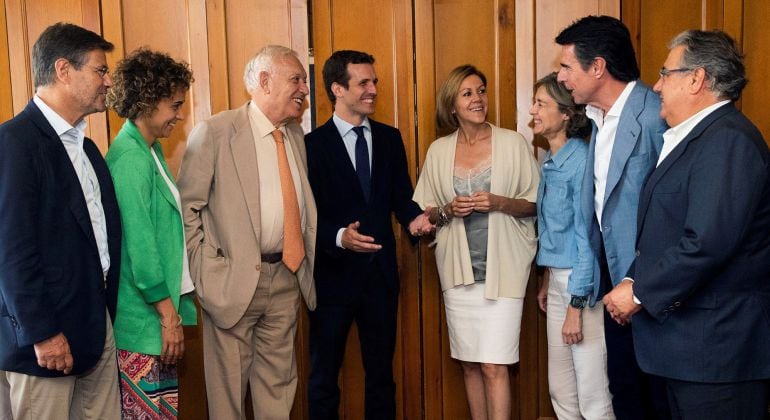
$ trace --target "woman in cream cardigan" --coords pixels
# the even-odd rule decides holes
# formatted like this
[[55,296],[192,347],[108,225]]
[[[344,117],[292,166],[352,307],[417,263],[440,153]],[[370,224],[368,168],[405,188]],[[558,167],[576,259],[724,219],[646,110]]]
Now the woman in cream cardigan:
[[431,222],[436,224],[435,254],[443,293],[449,332],[451,355],[462,363],[467,397],[473,419],[509,419],[511,411],[509,365],[518,362],[519,335],[523,300],[532,261],[536,253],[535,206],[539,176],[538,166],[525,139],[516,132],[496,127],[486,121],[488,106],[485,76],[471,64],[454,68],[440,89],[437,102],[437,122],[440,129],[454,131],[432,143],[414,193],[414,200],[430,213]]
[[192,292],[194,287],[189,273],[178,191],[164,160],[159,140],[169,136],[176,123],[183,119],[182,108],[193,76],[187,64],[176,62],[167,55],[141,49],[120,61],[113,77],[114,84],[108,95],[108,104],[118,115],[127,118],[105,157],[114,182],[123,225],[122,256],[117,311],[114,328],[120,374],[123,419],[173,419],[177,417],[178,403],[176,366],[185,351],[182,325],[195,325],[197,317]]

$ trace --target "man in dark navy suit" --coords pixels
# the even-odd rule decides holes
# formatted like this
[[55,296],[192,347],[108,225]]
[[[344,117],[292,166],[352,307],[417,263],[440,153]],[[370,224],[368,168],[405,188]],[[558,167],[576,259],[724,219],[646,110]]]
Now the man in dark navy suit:
[[318,301],[317,309],[310,313],[310,346],[312,367],[309,387],[310,419],[336,419],[340,397],[337,381],[344,354],[346,339],[353,320],[357,323],[365,372],[365,418],[370,419],[393,419],[395,415],[395,388],[392,372],[392,359],[395,347],[399,281],[391,214],[415,236],[430,231],[431,225],[417,204],[411,200],[413,190],[408,172],[404,146],[399,130],[367,118],[374,112],[378,80],[373,67],[374,58],[366,53],[355,51],[336,51],[325,63],[323,73],[325,88],[334,106],[334,117],[306,136],[309,178],[318,209],[318,228],[314,271]]
[[770,154],[761,133],[734,105],[746,83],[743,60],[733,40],[724,32],[689,30],[675,37],[654,89],[662,95],[661,115],[671,128],[664,133],[664,144],[656,166],[643,187],[639,206],[636,257],[625,280],[603,299],[616,322],[631,322],[636,354],[641,370],[664,378],[673,419],[766,419],[767,415],[770,369]]
[[11,405],[14,419],[119,419],[120,413],[117,364],[111,322],[116,304],[121,235],[120,218],[111,178],[98,148],[85,134],[87,115],[105,110],[105,94],[111,83],[105,56],[114,46],[95,33],[74,25],[59,23],[46,28],[33,47],[32,66],[36,95],[20,114],[0,126],[0,296],[0,369],[10,385]]

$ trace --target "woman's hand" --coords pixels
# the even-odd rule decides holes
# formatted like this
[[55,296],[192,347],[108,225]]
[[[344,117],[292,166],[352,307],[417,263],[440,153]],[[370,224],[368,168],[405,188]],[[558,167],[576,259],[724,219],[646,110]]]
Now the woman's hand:
[[471,195],[474,210],[485,213],[501,210],[503,201],[506,198],[484,191],[476,192]]
[[167,298],[155,303],[155,307],[160,317],[162,346],[160,356],[161,363],[167,365],[172,365],[177,363],[184,356],[184,336],[181,318],[176,311],[170,298]]
[[562,335],[564,343],[569,345],[573,344],[577,344],[583,340],[582,327],[582,310],[573,307],[568,305],[565,319],[562,331]]
[[539,308],[544,312],[547,312],[547,301],[549,284],[549,280],[547,276],[543,280],[541,286],[537,295],[537,300]]
[[455,196],[451,202],[446,205],[444,209],[447,214],[450,218],[455,217],[464,217],[469,215],[473,212],[474,208],[474,201],[472,197],[466,196]]

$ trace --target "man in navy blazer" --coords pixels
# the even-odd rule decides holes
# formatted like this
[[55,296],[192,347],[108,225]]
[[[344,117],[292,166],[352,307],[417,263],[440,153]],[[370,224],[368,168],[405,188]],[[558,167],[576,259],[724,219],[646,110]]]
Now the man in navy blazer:
[[314,273],[317,293],[317,307],[310,315],[310,348],[312,365],[309,388],[310,419],[336,419],[340,397],[337,381],[344,354],[346,340],[352,321],[357,323],[365,372],[365,418],[370,419],[395,419],[395,388],[392,372],[392,359],[395,347],[399,284],[395,241],[390,214],[417,236],[432,228],[418,205],[411,200],[413,190],[408,172],[404,145],[399,130],[367,118],[374,112],[378,80],[373,67],[374,58],[365,52],[336,51],[325,63],[323,73],[325,88],[334,106],[334,117],[306,136],[308,175],[318,209],[318,227]]
[[59,23],[46,28],[33,47],[32,66],[36,95],[18,116],[0,125],[0,287],[0,366],[10,385],[12,410],[15,418],[76,419],[116,419],[121,417],[115,347],[110,319],[115,313],[120,256],[121,226],[113,185],[105,163],[96,145],[85,136],[85,115],[105,111],[105,94],[111,84],[105,54],[114,47],[99,35],[74,25]]
[[725,32],[692,30],[679,34],[670,44],[670,51],[654,88],[662,98],[661,115],[671,127],[664,135],[664,144],[657,166],[644,185],[639,209],[636,259],[624,281],[604,298],[607,308],[619,322],[627,322],[632,314],[635,349],[640,366],[645,372],[664,377],[673,417],[684,419],[765,419],[767,415],[770,369],[770,155],[760,132],[734,105],[746,83],[743,60],[733,40]]
[[[575,103],[586,104],[586,113],[592,121],[593,127],[583,181],[582,212],[589,230],[588,237],[598,259],[594,265],[594,292],[588,296],[572,296],[570,305],[581,310],[587,303],[599,299],[622,280],[634,258],[633,240],[636,236],[636,217],[640,190],[645,178],[657,160],[665,124],[659,116],[660,98],[638,79],[640,74],[628,29],[617,19],[607,16],[588,16],[573,23],[557,36],[556,41],[562,47],[558,80],[571,90]],[[640,371],[634,356],[631,327],[618,325],[605,313],[604,331],[607,350],[607,372],[610,390],[613,395],[613,408],[618,419],[662,419],[668,416],[666,396],[655,383],[659,380]]]

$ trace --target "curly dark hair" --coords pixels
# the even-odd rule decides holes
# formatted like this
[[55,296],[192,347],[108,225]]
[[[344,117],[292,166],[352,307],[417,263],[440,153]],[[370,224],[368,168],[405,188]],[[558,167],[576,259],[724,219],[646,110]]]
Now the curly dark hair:
[[187,91],[193,81],[192,73],[187,63],[174,61],[169,55],[144,48],[140,48],[119,61],[112,77],[113,85],[107,95],[107,105],[114,110],[119,116],[134,121],[138,118],[151,115],[162,99],[172,97],[174,93],[181,89]]

